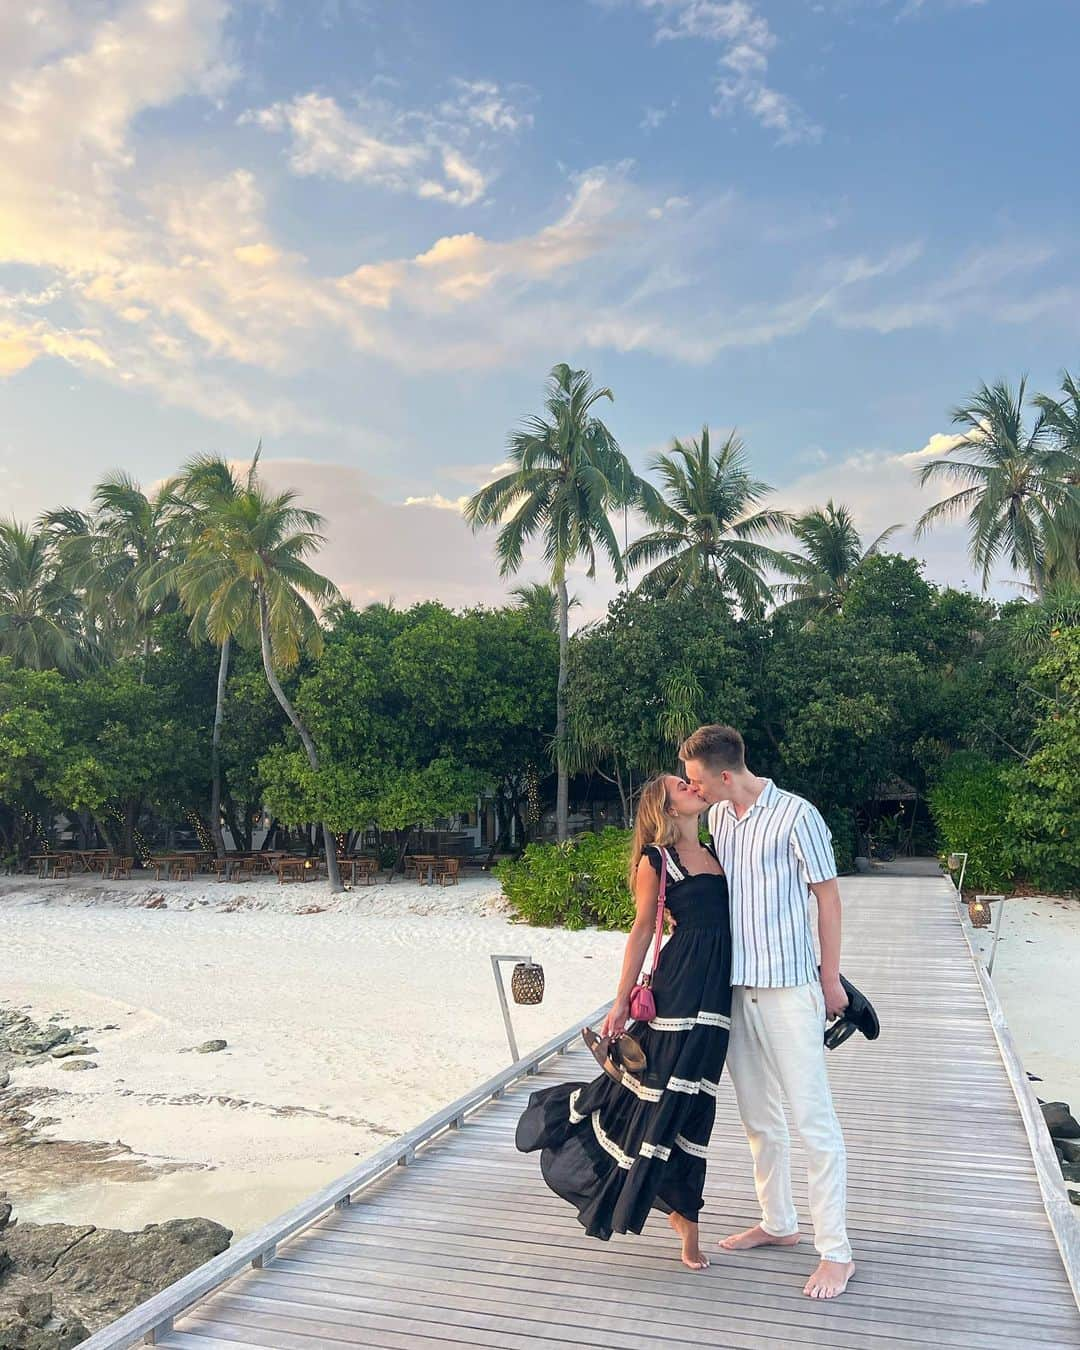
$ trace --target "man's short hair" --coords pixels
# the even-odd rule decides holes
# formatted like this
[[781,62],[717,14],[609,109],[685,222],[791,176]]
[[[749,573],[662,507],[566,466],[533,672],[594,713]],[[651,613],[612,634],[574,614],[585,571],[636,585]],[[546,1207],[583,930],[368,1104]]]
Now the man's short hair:
[[700,727],[685,740],[679,750],[679,757],[684,763],[693,760],[700,762],[714,772],[743,770],[746,766],[744,741],[739,731],[731,726],[712,724]]

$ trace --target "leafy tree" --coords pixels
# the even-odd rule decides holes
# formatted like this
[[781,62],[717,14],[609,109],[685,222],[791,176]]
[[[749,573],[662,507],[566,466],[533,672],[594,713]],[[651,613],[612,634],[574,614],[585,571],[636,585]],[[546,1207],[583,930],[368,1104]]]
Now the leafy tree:
[[945,763],[930,792],[930,803],[945,852],[959,851],[968,853],[966,878],[974,888],[996,889],[1007,885],[1014,875],[1018,859],[1016,832],[1008,823],[1009,791],[1007,775],[1002,766],[973,751],[960,751]]
[[963,436],[948,456],[929,462],[918,471],[921,485],[943,481],[960,489],[924,512],[917,525],[917,537],[937,523],[967,513],[970,556],[985,589],[996,561],[1004,557],[1014,571],[1025,573],[1040,598],[1046,587],[1046,543],[1048,531],[1074,501],[1068,479],[1080,470],[1080,454],[1052,438],[1044,410],[1029,427],[1024,416],[1025,380],[1015,393],[1006,383],[980,387],[969,403],[953,411],[953,423],[965,428]]
[[190,810],[205,813],[212,665],[204,648],[200,672],[187,664],[198,657],[186,639],[182,623],[173,622],[172,633],[158,631],[159,650],[152,651],[149,663],[130,659],[87,677],[78,686],[68,758],[55,788],[56,800],[68,808],[89,812],[109,846],[127,855],[139,857],[140,824],[146,811],[175,824]]
[[626,551],[627,567],[652,566],[645,579],[649,592],[661,596],[717,587],[734,597],[748,614],[765,606],[771,596],[764,572],[783,563],[782,555],[754,540],[787,528],[791,519],[786,512],[759,506],[774,489],[750,475],[742,443],[733,431],[715,454],[711,451],[709,427],[703,427],[701,438],[686,445],[675,439],[670,453],[657,456],[650,467],[661,476],[662,492],[646,484],[641,491],[641,507],[653,530],[635,541]]
[[747,689],[748,673],[739,635],[728,604],[718,587],[712,588],[710,605],[702,604],[703,592],[657,601],[638,591],[612,601],[606,619],[575,636],[570,651],[570,740],[575,768],[594,771],[617,786],[625,822],[631,817],[632,784],[659,770],[675,768],[678,743],[700,722],[721,720],[746,725],[754,708]]
[[[321,773],[303,773],[295,758],[277,750],[263,765],[274,785],[267,799],[287,819],[309,819],[317,801],[327,802],[334,828],[342,832],[373,824],[396,833],[400,851],[413,828],[472,805],[481,787],[495,788],[505,837],[512,816],[524,830],[521,812],[530,767],[547,753],[557,659],[557,636],[531,613],[513,609],[455,614],[438,604],[421,604],[401,613],[378,608],[338,611],[321,657],[299,686],[296,702],[319,747]],[[422,813],[403,823],[402,816],[421,808]]]
[[568,837],[569,793],[566,733],[566,687],[569,638],[566,572],[579,559],[587,562],[587,576],[595,576],[597,549],[607,555],[618,580],[623,578],[623,560],[608,514],[612,509],[634,501],[640,486],[611,432],[593,411],[598,400],[614,398],[609,388],[594,389],[589,373],[561,363],[551,371],[546,402],[547,417],[532,417],[510,437],[509,456],[513,471],[486,485],[466,503],[465,516],[474,529],[500,524],[496,547],[500,575],[508,576],[520,569],[526,544],[538,535],[543,538],[544,555],[558,599],[559,664],[556,691],[557,833],[560,841]]
[[27,856],[54,793],[54,785],[63,773],[69,739],[73,687],[56,672],[17,667],[10,658],[0,656],[0,857]]
[[1080,626],[1058,630],[1031,675],[1047,690],[1042,713],[1035,727],[1033,752],[1007,774],[1009,787],[1008,818],[1020,837],[1019,851],[1022,867],[1038,884],[1074,891],[1080,890],[1080,793],[1077,786],[1080,773]]

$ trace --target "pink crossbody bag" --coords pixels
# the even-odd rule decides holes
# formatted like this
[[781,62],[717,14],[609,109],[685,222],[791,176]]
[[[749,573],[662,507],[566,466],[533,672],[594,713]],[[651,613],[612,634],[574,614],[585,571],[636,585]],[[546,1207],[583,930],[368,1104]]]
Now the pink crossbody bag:
[[655,939],[649,972],[641,976],[640,982],[632,989],[629,1002],[629,1016],[633,1021],[648,1022],[656,1016],[655,998],[651,987],[661,947],[666,896],[667,876],[667,860],[666,851],[661,847],[661,860],[660,881],[657,904]]

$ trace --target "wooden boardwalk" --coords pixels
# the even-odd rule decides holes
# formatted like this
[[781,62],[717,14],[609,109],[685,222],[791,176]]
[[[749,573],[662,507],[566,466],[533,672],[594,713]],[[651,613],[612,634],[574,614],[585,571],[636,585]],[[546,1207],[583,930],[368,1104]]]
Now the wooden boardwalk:
[[[876,1001],[884,1031],[875,1045],[856,1037],[830,1056],[830,1069],[849,1152],[849,1224],[859,1269],[847,1295],[833,1303],[803,1299],[800,1288],[814,1264],[801,1151],[795,1146],[796,1197],[806,1241],[798,1248],[729,1255],[715,1249],[715,1238],[757,1220],[748,1151],[727,1080],[721,1083],[702,1226],[714,1259],[709,1271],[693,1274],[678,1263],[674,1239],[661,1217],[652,1218],[642,1236],[601,1243],[585,1237],[572,1212],[542,1185],[536,1156],[514,1151],[514,1126],[528,1093],[539,1084],[591,1076],[592,1059],[576,1048],[545,1066],[379,1180],[278,1247],[272,1259],[202,1298],[155,1339],[172,1350],[230,1350],[253,1346],[309,1350],[357,1346],[401,1350],[496,1347],[500,1350],[675,1350],[679,1347],[830,1347],[857,1350],[943,1346],[1008,1350],[1080,1346],[1080,1316],[1050,1220],[1018,1099],[957,914],[951,887],[941,878],[874,877],[845,880],[845,972]],[[87,1342],[87,1349],[135,1343],[106,1331]]]

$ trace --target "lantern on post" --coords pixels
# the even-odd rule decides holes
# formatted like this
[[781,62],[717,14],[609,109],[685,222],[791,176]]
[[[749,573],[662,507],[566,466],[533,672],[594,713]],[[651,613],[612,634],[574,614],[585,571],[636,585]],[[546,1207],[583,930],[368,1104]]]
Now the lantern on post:
[[516,964],[513,969],[511,979],[511,991],[515,1003],[521,1005],[534,1005],[542,1002],[545,985],[544,971],[540,964],[529,961]]
[[971,923],[974,928],[987,928],[991,922],[991,910],[987,897],[981,896],[976,896],[968,902],[968,912]]
[[520,1056],[511,1020],[510,1009],[501,975],[500,962],[516,962],[511,979],[511,990],[516,1004],[537,1004],[541,1002],[544,989],[544,977],[542,967],[533,961],[530,954],[507,955],[491,954],[491,961],[512,1062],[516,1063]]

